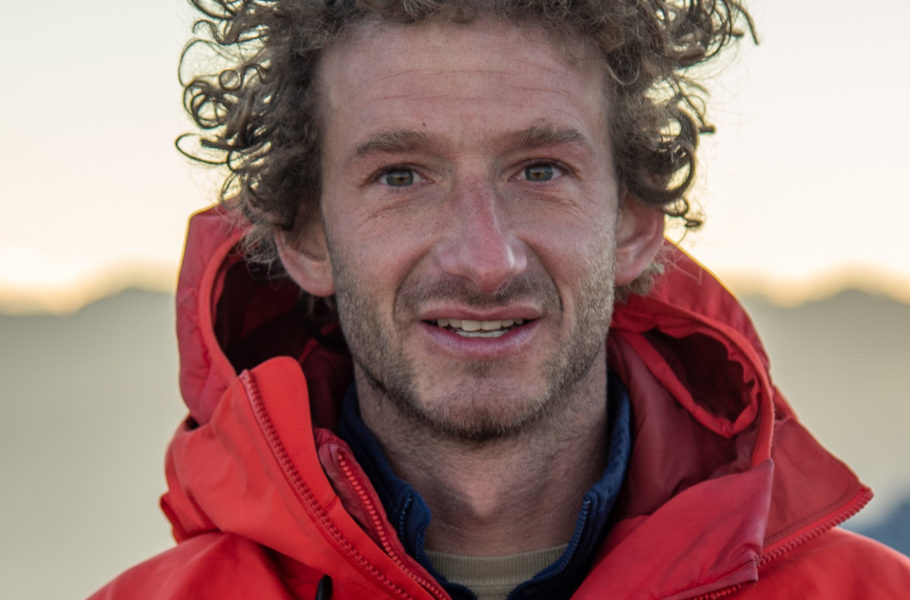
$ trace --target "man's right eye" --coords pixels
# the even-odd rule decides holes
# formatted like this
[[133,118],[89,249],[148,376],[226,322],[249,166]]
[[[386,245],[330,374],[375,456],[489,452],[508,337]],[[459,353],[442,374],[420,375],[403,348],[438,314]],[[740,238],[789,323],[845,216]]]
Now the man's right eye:
[[391,187],[404,187],[412,185],[417,180],[417,176],[412,169],[404,168],[395,168],[386,171],[380,175],[379,181]]

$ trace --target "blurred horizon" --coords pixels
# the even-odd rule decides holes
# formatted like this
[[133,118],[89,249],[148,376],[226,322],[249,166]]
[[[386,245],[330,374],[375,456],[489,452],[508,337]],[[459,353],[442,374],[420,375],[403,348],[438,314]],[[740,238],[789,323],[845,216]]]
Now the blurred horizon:
[[[46,281],[29,285],[18,285],[0,282],[0,314],[10,315],[71,314],[95,302],[131,289],[174,294],[180,264],[147,263],[143,264],[126,264],[100,269],[78,277],[78,281],[51,282]],[[886,297],[902,304],[910,305],[910,278],[905,279],[901,274],[868,268],[864,269],[858,267],[816,274],[796,279],[780,278],[765,274],[743,273],[714,273],[727,288],[738,297],[760,296],[780,307],[793,307],[830,298],[846,291],[858,291],[873,295]],[[698,248],[683,247],[698,260]]]

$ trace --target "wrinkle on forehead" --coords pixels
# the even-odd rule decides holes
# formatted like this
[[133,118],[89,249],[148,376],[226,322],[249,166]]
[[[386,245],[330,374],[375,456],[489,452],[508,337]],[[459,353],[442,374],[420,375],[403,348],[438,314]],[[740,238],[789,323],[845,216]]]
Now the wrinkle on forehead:
[[[593,42],[581,36],[570,38],[558,31],[552,31],[528,21],[514,22],[495,15],[482,15],[467,23],[454,23],[443,16],[432,17],[416,24],[406,24],[370,19],[357,24],[343,37],[327,47],[320,62],[320,78],[324,81],[325,68],[333,68],[333,60],[349,53],[363,52],[364,46],[387,34],[418,32],[424,34],[419,38],[403,36],[388,38],[370,48],[371,52],[385,60],[397,61],[401,68],[395,73],[379,76],[374,75],[367,66],[344,73],[352,84],[352,89],[368,87],[371,83],[411,76],[418,78],[445,70],[451,75],[484,73],[497,77],[505,77],[509,75],[487,65],[478,64],[468,69],[455,67],[460,49],[445,33],[446,29],[470,30],[495,42],[506,40],[527,41],[549,47],[559,52],[559,64],[522,57],[528,68],[562,76],[569,70],[589,71],[592,77],[606,77],[606,68],[600,51]],[[437,62],[421,64],[422,55],[404,52],[400,49],[416,42],[428,45],[427,55],[434,55],[433,50],[443,50],[442,56],[452,57],[451,68]]]
[[[566,59],[570,62],[602,57],[601,51],[597,44],[582,32],[547,26],[534,20],[533,16],[514,18],[491,11],[480,10],[473,18],[465,21],[455,21],[443,11],[412,23],[405,23],[387,20],[372,14],[358,22],[352,24],[343,35],[335,40],[335,45],[369,39],[388,31],[422,28],[426,29],[447,27],[467,29],[510,30],[509,38],[522,37],[534,42],[546,42],[561,49]],[[499,38],[500,34],[490,33]]]

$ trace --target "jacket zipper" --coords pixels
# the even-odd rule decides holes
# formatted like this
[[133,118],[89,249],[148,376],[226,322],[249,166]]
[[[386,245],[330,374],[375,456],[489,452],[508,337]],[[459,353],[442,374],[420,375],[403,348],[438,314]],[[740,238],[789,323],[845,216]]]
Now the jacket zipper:
[[361,505],[366,509],[373,528],[378,534],[382,547],[399,569],[403,570],[408,576],[423,587],[439,600],[446,600],[450,597],[433,582],[417,573],[413,572],[395,549],[390,541],[389,535],[378,510],[361,483],[357,478],[343,452],[338,451],[336,455],[337,461],[345,476],[354,488]]
[[[859,512],[871,499],[871,492],[864,487],[840,510],[816,526],[771,552],[763,555],[759,561],[757,568],[761,569],[771,563],[800,546],[814,539],[844,522]],[[690,600],[711,600],[728,596],[745,587],[749,583],[740,583],[705,594],[694,597]]]
[[[265,408],[254,379],[248,371],[244,371],[239,376],[258,424],[265,437],[272,452],[301,503],[316,517],[323,528],[331,537],[364,571],[399,598],[410,599],[413,597],[391,580],[357,550],[332,521],[303,480],[278,436],[274,426]],[[417,576],[406,568],[406,573],[439,600],[448,600],[448,595],[422,578]],[[395,564],[402,564],[398,559]]]
[[872,499],[872,492],[864,486],[842,509],[812,529],[804,533],[772,552],[764,555],[758,565],[760,569],[801,545],[809,541],[842,523],[858,513]]

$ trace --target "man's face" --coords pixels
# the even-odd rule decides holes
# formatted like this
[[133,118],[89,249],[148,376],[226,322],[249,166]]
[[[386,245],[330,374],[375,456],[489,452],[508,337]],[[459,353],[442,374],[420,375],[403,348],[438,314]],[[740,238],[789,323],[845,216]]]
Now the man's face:
[[342,328],[354,357],[361,396],[385,394],[394,406],[439,433],[462,439],[483,439],[512,433],[559,412],[580,382],[592,377],[594,361],[604,361],[604,344],[612,307],[614,241],[618,201],[607,130],[603,72],[591,50],[580,46],[560,46],[536,29],[489,21],[460,25],[437,21],[414,26],[374,26],[326,52],[321,68],[324,124],[322,214]]

